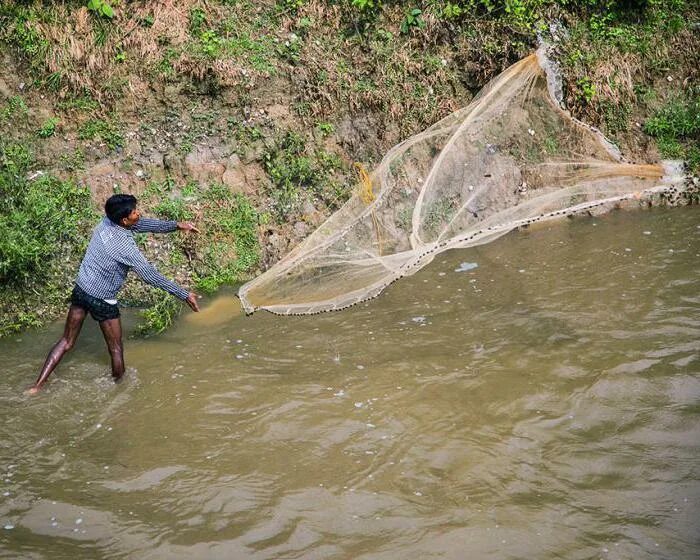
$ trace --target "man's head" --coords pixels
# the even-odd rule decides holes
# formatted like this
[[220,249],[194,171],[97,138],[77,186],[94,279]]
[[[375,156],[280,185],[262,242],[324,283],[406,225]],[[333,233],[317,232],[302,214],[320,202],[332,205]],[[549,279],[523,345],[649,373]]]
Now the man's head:
[[105,204],[105,212],[108,218],[114,223],[127,228],[132,226],[138,222],[140,214],[136,208],[137,200],[133,195],[123,194],[117,194],[110,197]]

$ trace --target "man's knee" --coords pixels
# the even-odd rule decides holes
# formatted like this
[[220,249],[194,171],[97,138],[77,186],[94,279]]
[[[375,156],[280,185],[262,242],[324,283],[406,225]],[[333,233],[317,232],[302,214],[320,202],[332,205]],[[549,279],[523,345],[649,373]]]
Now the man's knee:
[[75,344],[75,339],[67,338],[62,338],[61,342],[64,350],[66,352],[70,351],[74,346]]
[[123,346],[121,342],[122,341],[110,341],[107,346],[109,351],[111,355],[116,356],[121,356],[123,353]]

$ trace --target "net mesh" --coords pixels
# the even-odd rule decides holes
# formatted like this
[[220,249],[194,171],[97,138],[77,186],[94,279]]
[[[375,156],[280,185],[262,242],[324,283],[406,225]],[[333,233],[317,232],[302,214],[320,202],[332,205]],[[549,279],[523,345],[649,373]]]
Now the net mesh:
[[492,81],[469,105],[392,148],[370,175],[359,166],[359,188],[349,201],[297,247],[265,273],[241,287],[238,293],[247,314],[262,308],[278,314],[305,314],[341,309],[373,297],[398,278],[415,273],[442,251],[487,243],[517,227],[585,211],[592,208],[681,186],[683,178],[668,172],[663,165],[633,164],[625,161],[599,131],[582,123],[563,110],[557,97],[560,90],[556,70],[541,49],[512,66]]

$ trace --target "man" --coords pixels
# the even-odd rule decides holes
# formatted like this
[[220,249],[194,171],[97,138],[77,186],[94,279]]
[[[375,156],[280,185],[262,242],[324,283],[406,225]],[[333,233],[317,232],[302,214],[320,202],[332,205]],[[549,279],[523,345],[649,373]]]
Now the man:
[[113,379],[117,383],[124,374],[121,321],[116,296],[128,273],[132,268],[146,282],[164,290],[186,302],[193,311],[199,311],[196,293],[189,292],[163,276],[147,261],[137,247],[133,236],[134,232],[164,233],[179,230],[199,232],[193,224],[188,222],[162,221],[142,217],[136,208],[137,200],[133,195],[118,194],[109,198],[105,205],[106,216],[96,227],[80,267],[73,291],[63,336],[50,351],[38,378],[28,392],[32,394],[37,393],[66,353],[73,347],[88,313],[99,323],[110,353]]

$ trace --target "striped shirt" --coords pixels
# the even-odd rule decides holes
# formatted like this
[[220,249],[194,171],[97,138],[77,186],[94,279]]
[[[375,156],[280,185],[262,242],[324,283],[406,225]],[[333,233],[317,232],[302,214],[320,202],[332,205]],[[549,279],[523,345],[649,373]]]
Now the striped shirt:
[[142,217],[135,225],[128,229],[118,225],[105,216],[95,229],[76,278],[76,284],[91,296],[105,300],[114,300],[125,280],[128,272],[132,269],[147,283],[164,290],[182,300],[188,298],[188,291],[163,276],[146,259],[137,247],[133,234],[146,232],[159,233],[171,232],[177,230],[177,221],[164,221]]

